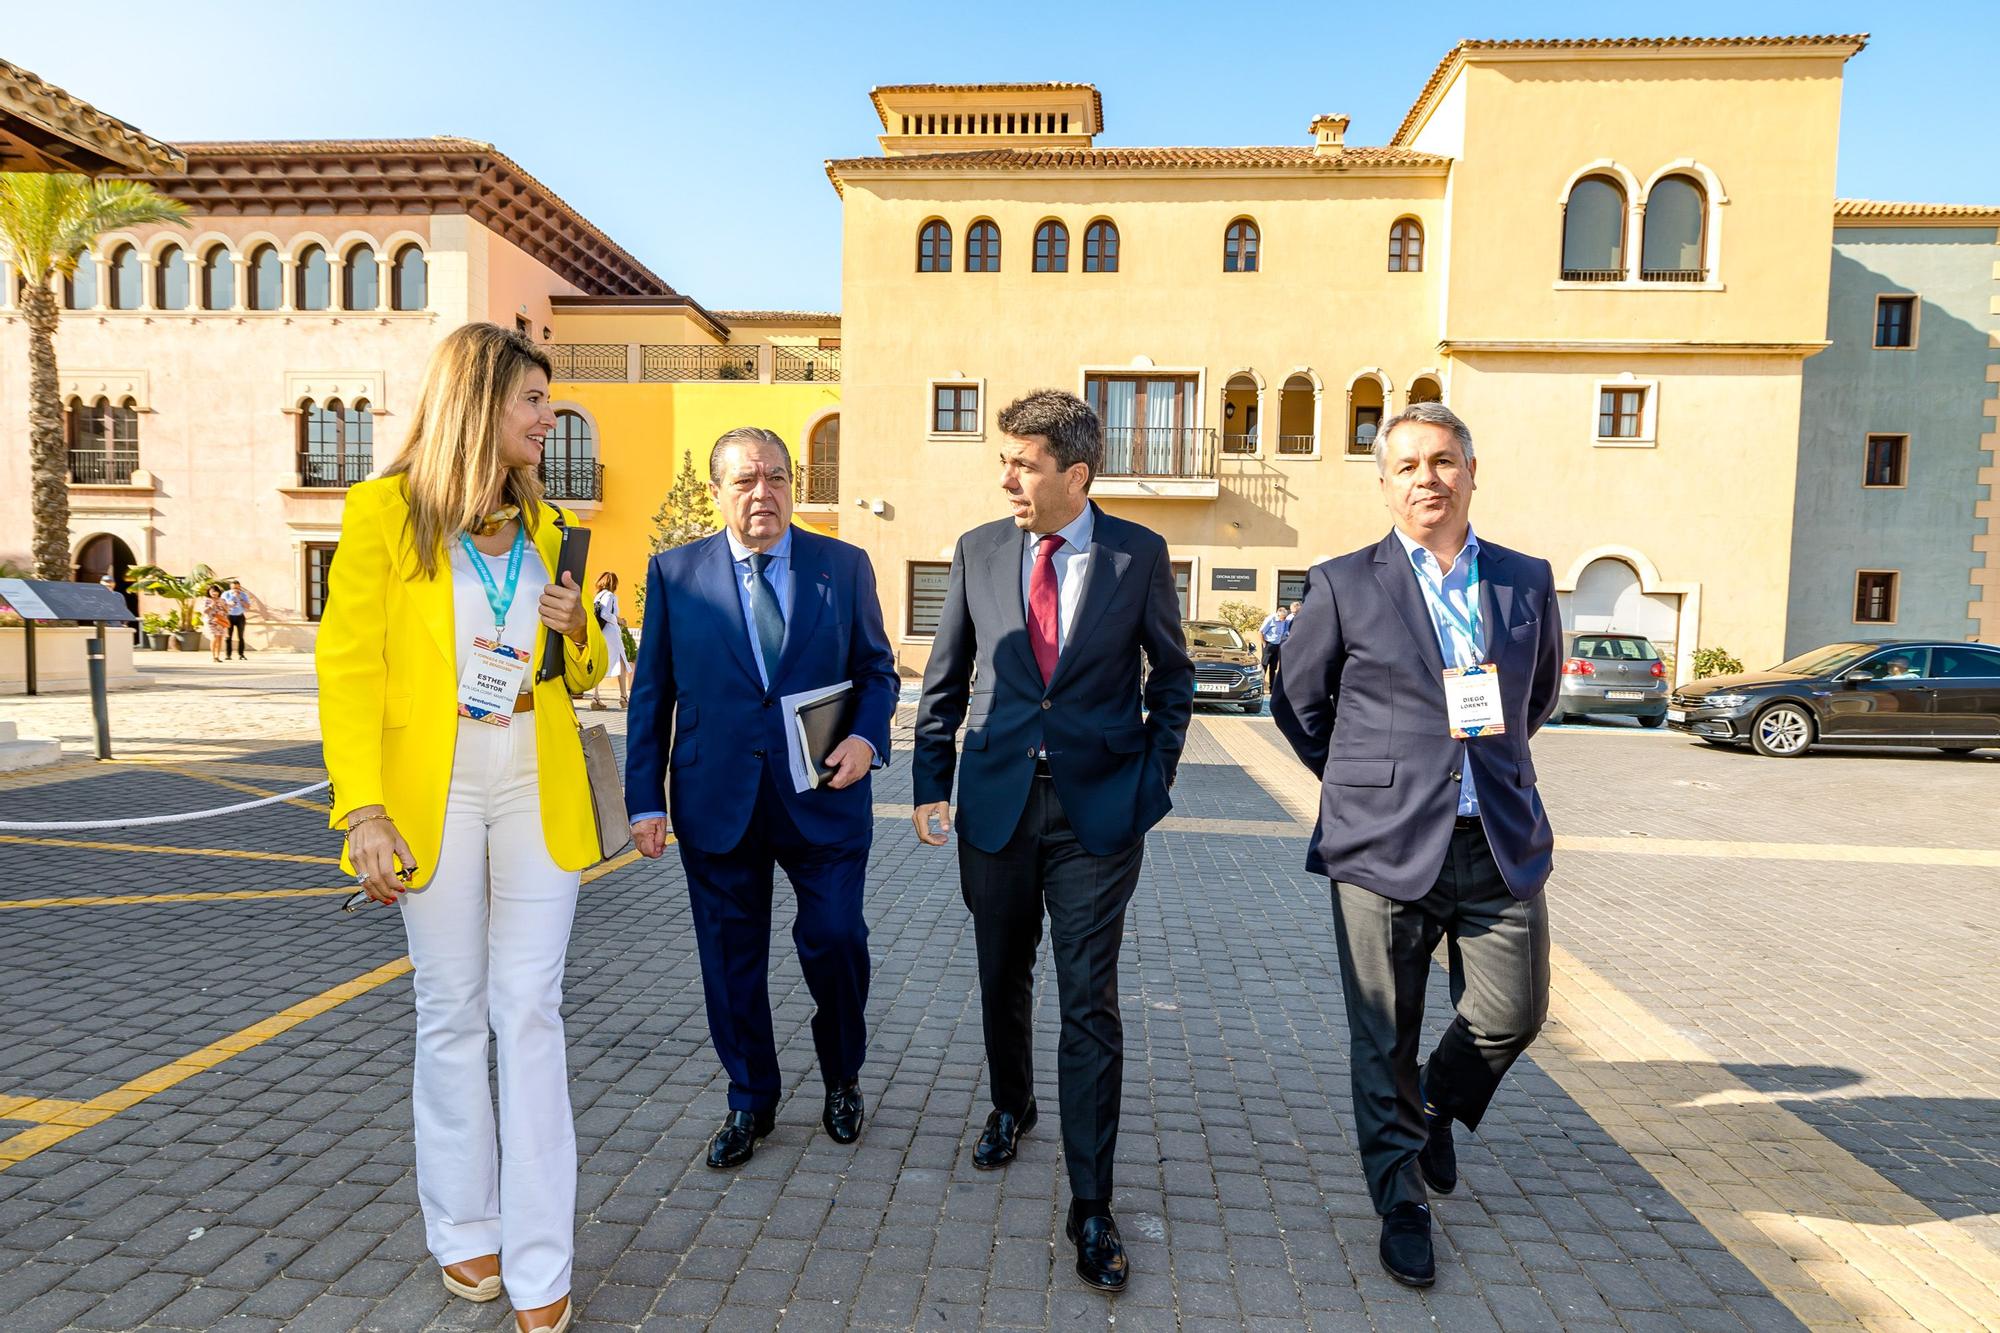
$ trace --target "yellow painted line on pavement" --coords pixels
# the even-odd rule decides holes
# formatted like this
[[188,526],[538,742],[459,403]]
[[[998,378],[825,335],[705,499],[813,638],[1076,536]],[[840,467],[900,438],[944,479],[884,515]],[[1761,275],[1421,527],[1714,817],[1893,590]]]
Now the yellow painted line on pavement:
[[87,895],[11,900],[0,900],[0,911],[49,908],[96,907],[208,902],[245,901],[317,897],[351,894],[354,885],[263,890],[193,891],[111,895]]
[[[129,1080],[113,1091],[80,1103],[44,1098],[0,1097],[0,1119],[40,1121],[34,1127],[0,1140],[0,1172],[198,1074],[211,1070],[233,1057],[410,972],[413,965],[406,955],[330,988],[176,1060]],[[582,873],[585,884],[621,869],[640,858],[635,848]],[[346,893],[345,888],[288,892]]]
[[[1551,949],[1551,1017],[1530,1057],[1562,1090],[1805,1324],[1814,1330],[2000,1329],[2000,1254],[1964,1226],[1942,1217],[1800,1118],[1777,1097],[1753,1088],[1559,945]],[[1196,719],[1237,762],[1308,827],[1320,784],[1289,753],[1247,724]],[[1848,850],[1815,845],[1710,842],[1672,854],[1815,860],[1849,859]],[[1975,860],[1913,860],[1911,852],[1961,858],[1984,855],[1948,849],[1876,848],[1883,860],[1927,864],[1986,864]],[[1667,840],[1572,839],[1571,851],[1644,852]],[[1761,857],[1742,848],[1779,848],[1783,856]]]
[[339,865],[339,858],[318,855],[251,850],[140,844],[9,834],[0,834],[0,844],[19,844],[76,849],[178,856],[189,856]]

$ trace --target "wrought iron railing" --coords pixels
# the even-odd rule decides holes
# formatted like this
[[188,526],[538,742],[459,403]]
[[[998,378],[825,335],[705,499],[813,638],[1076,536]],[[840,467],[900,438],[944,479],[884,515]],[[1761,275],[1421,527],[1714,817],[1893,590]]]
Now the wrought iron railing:
[[758,349],[754,346],[745,347],[694,345],[643,345],[641,349],[641,379],[648,382],[677,381],[756,381],[758,377]]
[[841,351],[836,348],[774,347],[774,366],[773,377],[775,382],[836,382],[840,381]]
[[68,451],[70,479],[74,484],[129,484],[138,463],[136,450],[72,449]]
[[605,381],[622,382],[629,379],[629,346],[625,344],[550,344],[545,347],[554,367],[554,379],[558,381]]
[[802,505],[833,505],[838,503],[839,466],[834,463],[804,465],[796,469],[795,480],[795,503]]
[[1576,269],[1564,268],[1561,272],[1562,281],[1577,282],[1605,283],[1622,281],[1625,276],[1622,270],[1588,269]]
[[1281,455],[1308,455],[1314,453],[1317,447],[1316,435],[1311,434],[1301,435],[1280,435],[1277,452]]
[[303,488],[341,488],[350,487],[366,480],[373,469],[372,453],[349,453],[339,455],[303,453],[298,456],[298,485]]
[[1149,477],[1172,479],[1212,479],[1216,476],[1217,430],[1210,428],[1130,426],[1104,429],[1104,464],[1101,475],[1114,478]]
[[1250,455],[1257,453],[1258,437],[1255,433],[1224,433],[1221,437],[1222,452],[1226,455]]
[[602,501],[604,464],[585,459],[545,459],[540,470],[545,496],[550,499],[568,501]]
[[1707,274],[1706,268],[1649,269],[1642,269],[1641,277],[1644,281],[1668,283],[1698,283],[1706,280]]

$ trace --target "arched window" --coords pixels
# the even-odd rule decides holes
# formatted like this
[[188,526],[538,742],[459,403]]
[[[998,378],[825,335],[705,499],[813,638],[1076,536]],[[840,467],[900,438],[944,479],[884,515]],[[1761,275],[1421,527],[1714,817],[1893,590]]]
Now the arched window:
[[375,252],[370,244],[360,243],[351,248],[346,255],[342,273],[342,309],[360,311],[377,309],[379,304],[379,267]]
[[190,304],[191,288],[191,273],[186,251],[178,246],[171,246],[162,252],[155,266],[155,305],[161,310],[186,310]]
[[413,243],[404,246],[395,253],[392,269],[391,308],[398,311],[420,311],[427,307],[427,266],[424,254],[419,246]]
[[1701,185],[1687,176],[1671,175],[1656,182],[1649,193],[1645,208],[1641,270],[1642,279],[1657,281],[1699,282],[1706,276],[1705,241],[1706,198]]
[[87,251],[77,257],[74,273],[64,283],[65,307],[74,310],[86,310],[95,308],[97,301],[97,265],[92,256]]
[[109,295],[111,308],[118,310],[139,310],[143,303],[143,288],[141,260],[137,248],[129,243],[118,247],[109,260],[110,280]]
[[310,311],[328,310],[331,306],[331,267],[325,249],[315,243],[303,249],[294,261],[295,309]]
[[1407,400],[1413,404],[1423,402],[1442,402],[1441,388],[1437,380],[1428,375],[1419,377],[1411,383]]
[[1257,225],[1249,219],[1238,219],[1227,226],[1225,237],[1224,272],[1255,272],[1259,266],[1259,231]]
[[1364,374],[1349,387],[1349,419],[1345,453],[1351,457],[1371,454],[1374,442],[1384,417],[1386,398],[1383,383],[1372,374]]
[[80,484],[128,484],[137,465],[138,439],[138,411],[132,398],[123,399],[116,407],[102,396],[87,404],[76,398],[69,399],[64,421],[71,481]]
[[139,414],[134,400],[128,397],[109,409],[111,450],[115,458],[128,458],[131,462],[125,469],[128,478],[132,466],[137,464]]
[[308,398],[299,404],[298,437],[299,484],[303,487],[343,488],[360,483],[372,472],[373,412],[365,398],[346,406],[338,399],[330,399],[321,405]]
[[259,311],[276,311],[282,306],[282,262],[275,245],[265,244],[257,248],[250,257],[248,308]]
[[1115,224],[1106,218],[1090,223],[1086,231],[1084,254],[1084,272],[1118,272],[1119,254],[1119,235]]
[[235,301],[234,285],[235,273],[233,258],[226,246],[218,245],[209,250],[203,259],[201,279],[201,307],[206,310],[227,310],[233,308]]
[[1607,176],[1586,176],[1572,188],[1564,212],[1562,263],[1562,278],[1567,281],[1614,282],[1624,278],[1626,194],[1618,182]]
[[997,225],[990,221],[982,220],[973,224],[969,229],[967,239],[965,272],[1000,272],[1000,233]]
[[934,219],[925,223],[920,230],[917,267],[919,272],[947,272],[952,270],[952,236],[950,226],[942,220]]
[[1050,220],[1039,224],[1035,234],[1033,268],[1035,272],[1067,272],[1068,266],[1069,236],[1065,225],[1059,221]]
[[595,442],[588,421],[579,413],[568,410],[557,410],[555,428],[548,437],[541,467],[541,474],[546,494],[554,499],[585,500],[599,499]]
[[1422,272],[1424,236],[1420,222],[1414,218],[1401,218],[1392,225],[1389,239],[1388,272]]
[[806,462],[796,482],[796,496],[799,503],[822,505],[837,504],[839,473],[839,416],[835,414],[824,418],[814,426],[808,438]]

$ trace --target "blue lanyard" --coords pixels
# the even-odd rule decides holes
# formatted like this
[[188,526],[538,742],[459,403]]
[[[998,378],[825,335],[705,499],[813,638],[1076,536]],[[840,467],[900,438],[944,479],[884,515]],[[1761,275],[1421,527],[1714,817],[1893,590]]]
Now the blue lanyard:
[[508,559],[504,589],[497,584],[482,554],[464,533],[459,537],[474,571],[484,586],[486,596],[496,624],[495,641],[503,638],[507,618],[516,596],[525,549],[525,524],[519,525]]
[[1480,651],[1481,641],[1479,631],[1479,587],[1480,579],[1477,552],[1470,557],[1466,593],[1470,616],[1461,615],[1448,599],[1441,574],[1434,580],[1424,573],[1423,566],[1417,565],[1419,576],[1435,590],[1435,603],[1441,616],[1453,627],[1465,635],[1475,654]]

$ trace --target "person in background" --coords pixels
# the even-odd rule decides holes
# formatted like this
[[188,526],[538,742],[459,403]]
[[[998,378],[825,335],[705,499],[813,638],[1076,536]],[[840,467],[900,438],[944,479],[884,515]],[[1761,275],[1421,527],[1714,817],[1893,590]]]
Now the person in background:
[[[598,683],[607,659],[602,636],[571,576],[553,579],[560,543],[557,510],[543,501],[537,469],[554,422],[548,356],[524,335],[480,322],[450,332],[430,356],[402,452],[383,475],[350,488],[316,652],[323,745],[334,794],[330,822],[348,833],[343,863],[376,902],[399,904],[414,971],[416,1022],[413,1099],[417,1187],[428,1245],[450,1293],[480,1303],[508,1293],[519,1333],[561,1333],[570,1326],[577,1159],[561,1009],[563,972],[582,869],[600,860],[595,816],[572,697]],[[561,636],[561,673],[543,681],[535,668],[552,636]],[[497,1048],[498,1128],[488,1074],[488,1029]]]
[[1263,666],[1267,694],[1277,673],[1281,646],[1290,629],[1290,617],[1296,609],[1295,605],[1289,612],[1282,604],[1262,622],[1259,632],[1263,647]]
[[245,645],[245,635],[250,598],[239,580],[231,580],[228,589],[222,595],[228,618],[228,637],[225,643],[224,657],[228,657],[232,644],[238,660],[247,660],[247,649]]
[[[633,667],[624,650],[622,623],[617,595],[619,580],[615,572],[607,570],[601,574],[595,584],[592,611],[601,628],[607,649],[607,673],[617,684],[620,709],[625,708],[628,702],[627,687]],[[599,697],[600,684],[592,690],[591,709],[603,711],[604,705]]]
[[211,644],[212,660],[224,661],[224,647],[229,630],[229,618],[223,590],[221,584],[211,584],[207,590],[201,609],[205,629]]

